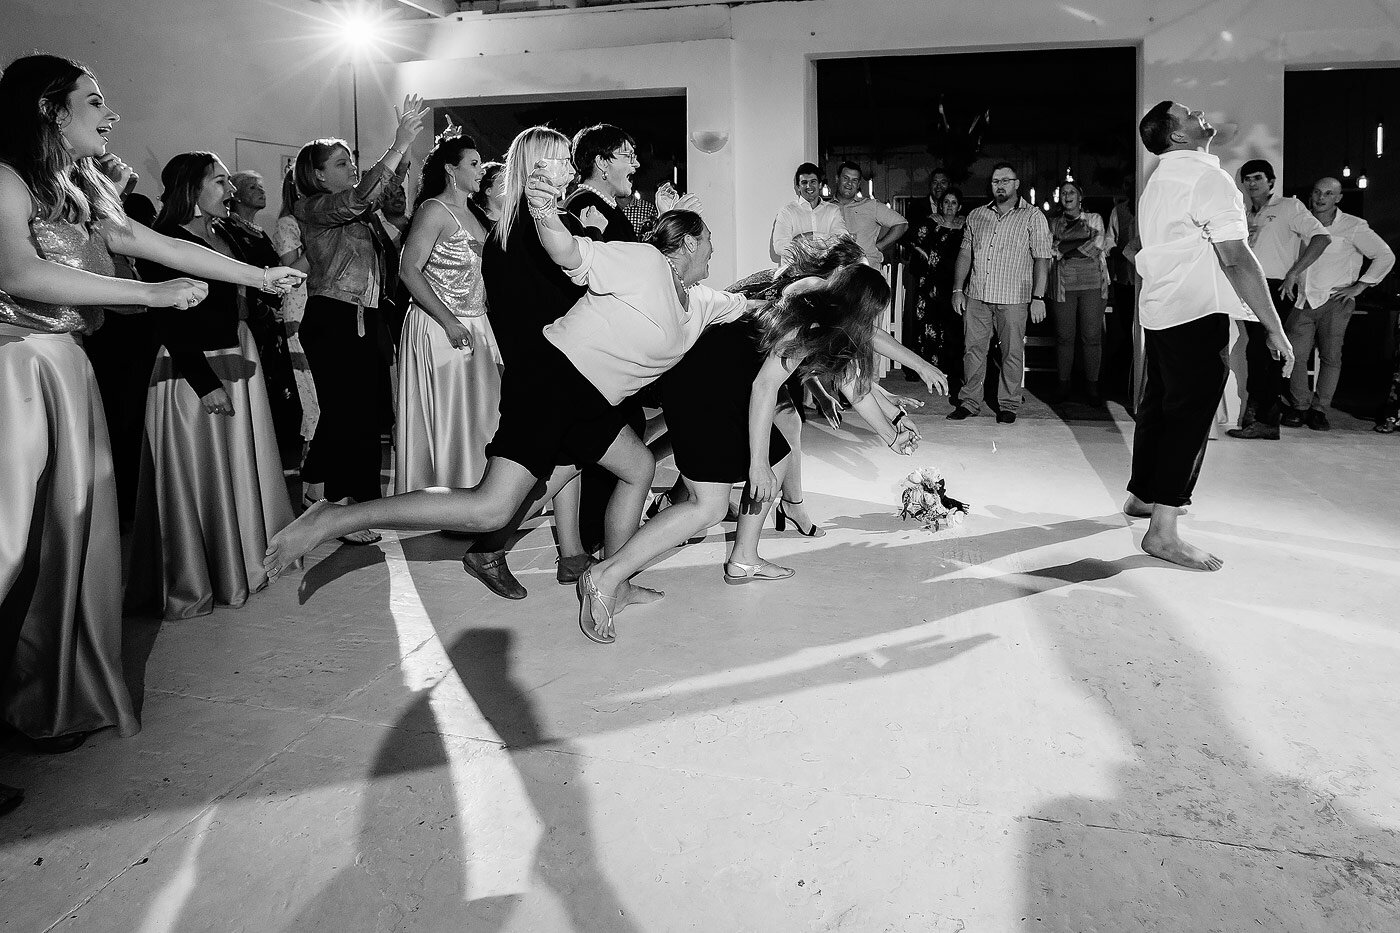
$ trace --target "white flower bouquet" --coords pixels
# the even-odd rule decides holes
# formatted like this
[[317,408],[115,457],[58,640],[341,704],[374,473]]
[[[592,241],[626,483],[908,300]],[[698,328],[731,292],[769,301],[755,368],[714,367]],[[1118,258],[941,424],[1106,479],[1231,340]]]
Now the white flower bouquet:
[[936,532],[961,523],[965,514],[970,511],[970,505],[950,497],[946,494],[946,482],[939,469],[931,467],[914,471],[907,475],[901,485],[901,499],[902,505],[899,515],[901,519],[916,519],[927,529]]

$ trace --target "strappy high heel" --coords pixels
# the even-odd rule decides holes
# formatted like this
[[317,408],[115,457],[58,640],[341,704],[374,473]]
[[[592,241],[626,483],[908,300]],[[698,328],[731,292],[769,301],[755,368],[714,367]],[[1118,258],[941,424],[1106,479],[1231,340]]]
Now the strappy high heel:
[[[767,561],[762,561],[757,564],[749,564],[731,560],[725,562],[723,569],[725,583],[731,585],[741,585],[753,582],[768,582],[792,578],[796,571],[791,568],[782,567]],[[731,573],[731,568],[738,569],[738,573]]]
[[788,522],[791,521],[796,531],[803,536],[812,538],[825,536],[826,531],[814,523],[805,530],[800,523],[783,509],[783,504],[793,505],[802,504],[803,500],[788,500],[781,498],[774,510],[776,530],[780,532],[784,531]]
[[[609,603],[616,604],[616,598],[603,595],[594,583],[591,568],[578,579],[576,590],[580,601],[579,624],[584,635],[595,643],[610,644],[617,640],[613,627],[613,610]],[[602,612],[601,625],[592,612],[595,598]]]

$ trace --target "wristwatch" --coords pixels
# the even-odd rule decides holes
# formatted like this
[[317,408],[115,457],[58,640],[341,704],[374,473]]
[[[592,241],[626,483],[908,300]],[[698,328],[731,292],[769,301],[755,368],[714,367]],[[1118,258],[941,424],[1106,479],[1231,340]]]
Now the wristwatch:
[[1032,295],[1031,298],[1032,301],[1044,301],[1045,299],[1044,295]]

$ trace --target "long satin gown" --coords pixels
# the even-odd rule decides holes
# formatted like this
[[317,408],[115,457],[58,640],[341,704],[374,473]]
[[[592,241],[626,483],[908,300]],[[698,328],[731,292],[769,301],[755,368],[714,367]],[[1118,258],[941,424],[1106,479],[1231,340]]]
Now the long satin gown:
[[[108,432],[93,372],[76,334],[95,330],[103,318],[99,309],[52,306],[0,294],[0,468],[5,494],[0,496],[0,705],[5,723],[32,738],[45,738],[115,726],[124,737],[141,729],[122,672],[121,566],[116,493]],[[98,274],[113,275],[112,258],[101,235],[75,224],[35,219],[29,225],[40,258]]]
[[473,353],[467,354],[451,345],[442,326],[414,302],[406,315],[399,352],[394,484],[395,494],[432,486],[468,488],[480,482],[486,466],[485,447],[495,433],[499,418],[501,355],[488,319],[481,267],[482,244],[458,220],[458,231],[436,242],[422,272],[438,297],[471,332]]
[[233,416],[209,414],[189,383],[174,370],[168,349],[162,347],[156,359],[147,398],[146,437],[140,473],[127,600],[129,607],[162,606],[165,620],[187,619],[212,613],[216,603],[239,607],[270,582],[261,564],[270,538],[294,519],[283,473],[274,425],[257,349],[246,323],[238,323],[238,347],[203,352],[232,402]]

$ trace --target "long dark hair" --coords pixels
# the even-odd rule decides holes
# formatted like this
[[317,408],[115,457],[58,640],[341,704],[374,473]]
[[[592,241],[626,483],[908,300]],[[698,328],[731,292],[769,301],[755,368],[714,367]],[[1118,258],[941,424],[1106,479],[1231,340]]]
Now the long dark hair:
[[101,173],[92,157],[74,160],[62,136],[62,128],[70,118],[68,99],[83,76],[94,77],[85,65],[70,59],[49,55],[32,55],[13,60],[0,77],[0,161],[10,166],[23,180],[45,218],[89,225],[122,215],[119,197],[112,182]]
[[282,201],[279,217],[292,216],[295,202],[300,196],[296,185],[294,168],[288,168],[283,179],[281,197]]
[[438,136],[433,148],[421,167],[418,190],[414,203],[414,211],[427,199],[439,197],[447,188],[446,167],[458,163],[466,151],[478,149],[474,139],[470,136],[454,130],[449,130]]
[[818,286],[770,301],[754,315],[761,331],[759,346],[764,353],[775,353],[784,359],[799,361],[795,372],[802,377],[832,377],[839,383],[853,381],[855,397],[869,392],[873,370],[873,336],[875,326],[889,305],[890,295],[889,287],[880,271],[861,263],[840,266]]
[[179,154],[172,158],[162,170],[161,178],[164,188],[161,198],[161,210],[156,219],[157,228],[169,224],[184,225],[194,218],[200,190],[209,171],[219,160],[213,152],[194,151]]

